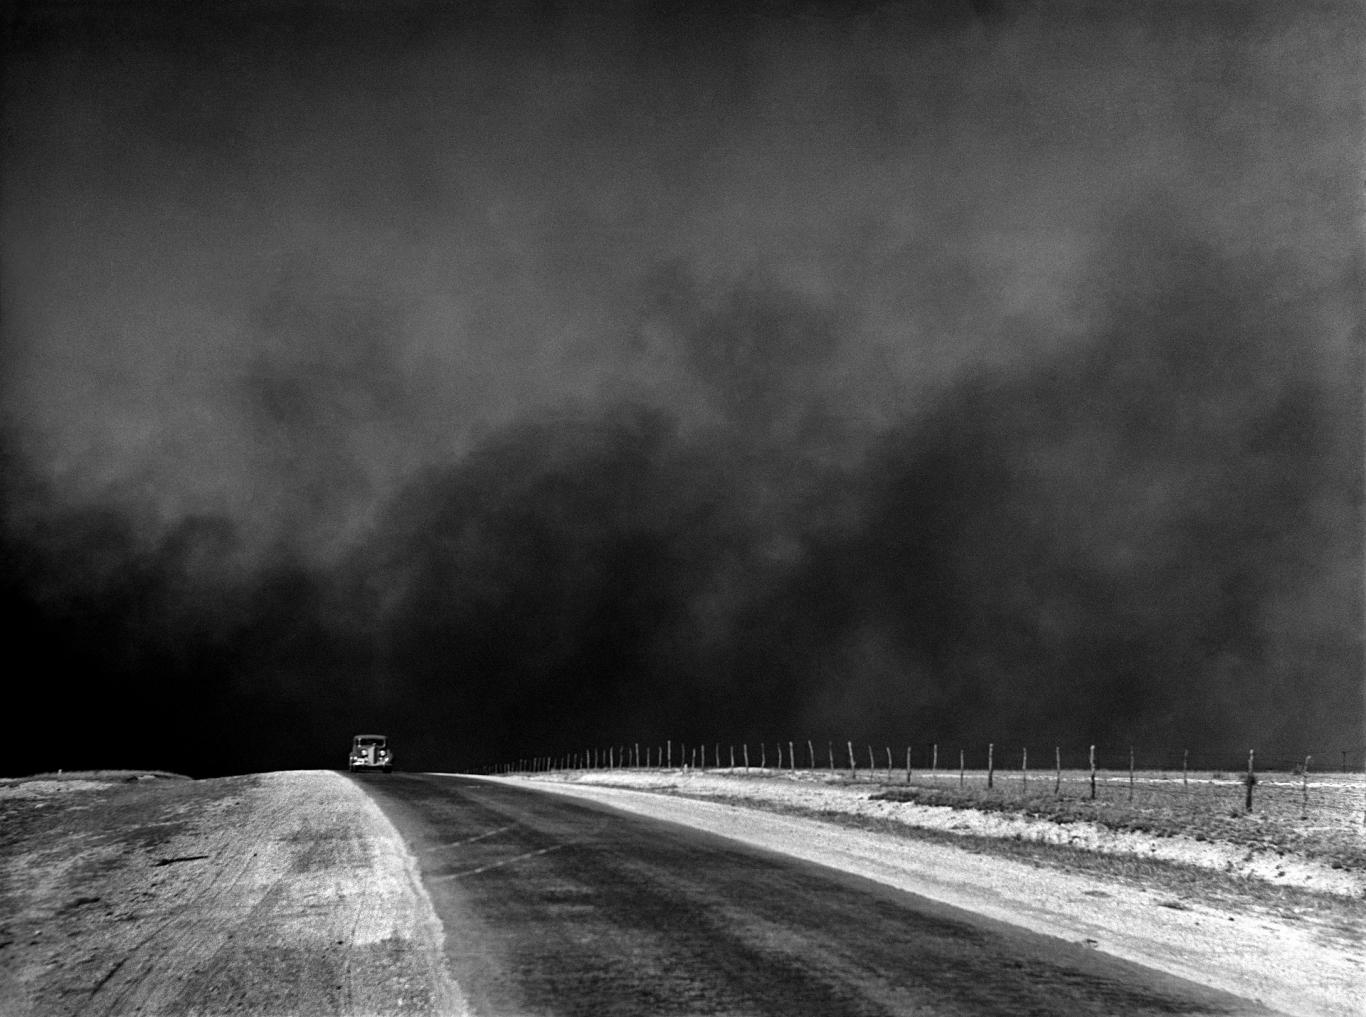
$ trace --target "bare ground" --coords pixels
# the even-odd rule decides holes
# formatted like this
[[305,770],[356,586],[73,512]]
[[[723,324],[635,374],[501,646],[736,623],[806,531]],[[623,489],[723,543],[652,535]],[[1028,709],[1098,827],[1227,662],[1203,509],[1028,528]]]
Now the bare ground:
[[464,1013],[463,1001],[443,970],[441,928],[417,877],[415,862],[386,818],[362,791],[335,772],[305,771],[199,781],[125,778],[3,782],[0,789],[0,1012],[7,1015],[250,1014],[342,1015]]

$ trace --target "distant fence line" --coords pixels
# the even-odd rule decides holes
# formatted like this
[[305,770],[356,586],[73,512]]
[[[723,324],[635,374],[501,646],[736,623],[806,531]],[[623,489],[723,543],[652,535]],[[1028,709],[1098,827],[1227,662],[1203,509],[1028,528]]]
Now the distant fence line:
[[826,771],[858,779],[860,775],[933,774],[965,771],[995,773],[1091,769],[1106,773],[1135,771],[1243,777],[1251,764],[1253,773],[1362,773],[1366,765],[1366,746],[1347,749],[1321,749],[1315,752],[1219,752],[1180,750],[1145,751],[1138,747],[1064,746],[1035,747],[989,742],[983,745],[925,743],[897,749],[860,742],[805,739],[756,743],[702,742],[621,743],[552,755],[521,758],[484,768],[490,774],[623,769],[757,770]]
[[1124,792],[1132,803],[1142,788],[1178,781],[1193,792],[1210,788],[1245,812],[1254,812],[1254,789],[1294,795],[1308,819],[1313,774],[1361,776],[1366,768],[1366,747],[1333,751],[1258,754],[1254,748],[1236,756],[1227,752],[1174,751],[1144,752],[1137,748],[1053,747],[1043,750],[992,743],[981,746],[908,745],[898,752],[888,745],[808,739],[799,741],[748,743],[705,742],[621,743],[557,755],[525,758],[487,768],[485,773],[503,775],[614,770],[702,772],[821,773],[847,781],[874,780],[943,788],[947,785],[1012,795],[1048,793],[1075,795],[1112,800]]

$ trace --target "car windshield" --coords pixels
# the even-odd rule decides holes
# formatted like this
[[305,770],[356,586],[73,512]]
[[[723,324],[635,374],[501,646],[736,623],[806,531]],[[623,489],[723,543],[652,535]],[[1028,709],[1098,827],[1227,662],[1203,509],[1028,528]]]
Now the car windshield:
[[356,744],[363,747],[373,745],[383,747],[385,744],[385,738],[366,737],[368,738],[360,738],[356,739]]

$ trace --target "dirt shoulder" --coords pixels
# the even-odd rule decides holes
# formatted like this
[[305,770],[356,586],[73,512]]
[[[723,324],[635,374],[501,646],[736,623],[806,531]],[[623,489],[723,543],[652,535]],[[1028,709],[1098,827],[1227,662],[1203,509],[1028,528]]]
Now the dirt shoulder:
[[396,831],[370,799],[345,777],[326,771],[300,771],[198,781],[159,779],[0,782],[0,1007],[11,1015],[244,1014],[354,1015],[463,1014],[464,1002],[443,969],[442,931],[418,879],[416,864]]
[[[1115,872],[1067,870],[1066,857],[1096,854],[1086,843],[1052,847],[1053,858],[1018,856],[1017,829],[959,837],[934,828],[934,823],[995,830],[1007,817],[970,814],[970,810],[943,810],[931,819],[911,804],[873,800],[874,790],[799,782],[745,780],[714,774],[638,774],[614,773],[502,778],[676,822],[846,871],[1041,933],[1079,943],[1304,1017],[1358,1017],[1366,973],[1361,933],[1366,924],[1360,896],[1293,891],[1299,901],[1321,901],[1323,908],[1270,905],[1255,892],[1231,893],[1229,873],[1191,861],[1183,866],[1167,858],[1164,871],[1139,872],[1156,878],[1126,878],[1122,865]],[[1123,842],[1139,856],[1165,838],[1150,838],[1153,844]],[[1326,866],[1324,879],[1336,888],[1335,871]],[[1302,880],[1318,873],[1295,869]],[[1202,892],[1207,883],[1219,892]]]

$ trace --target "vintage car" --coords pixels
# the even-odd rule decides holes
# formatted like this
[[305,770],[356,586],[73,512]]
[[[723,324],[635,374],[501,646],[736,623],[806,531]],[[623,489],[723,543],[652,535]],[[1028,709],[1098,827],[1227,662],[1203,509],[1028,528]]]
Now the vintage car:
[[349,770],[353,772],[367,770],[381,770],[386,773],[391,772],[393,763],[392,755],[387,743],[387,736],[380,734],[358,734],[354,737],[349,759]]

